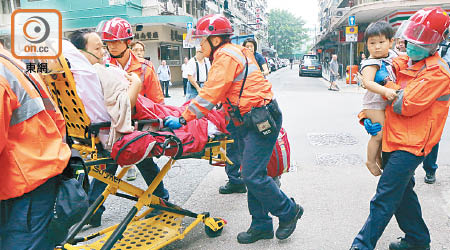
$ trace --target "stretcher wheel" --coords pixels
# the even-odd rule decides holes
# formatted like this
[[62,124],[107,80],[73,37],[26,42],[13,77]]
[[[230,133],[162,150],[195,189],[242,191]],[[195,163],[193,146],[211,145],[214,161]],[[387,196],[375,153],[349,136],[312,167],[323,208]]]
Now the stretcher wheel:
[[[206,233],[208,237],[212,238],[220,236],[226,223],[226,221],[220,218],[211,218],[214,220],[213,224],[215,225],[207,225],[211,223],[206,223],[205,226],[205,233]],[[215,231],[213,228],[213,227],[217,228]]]

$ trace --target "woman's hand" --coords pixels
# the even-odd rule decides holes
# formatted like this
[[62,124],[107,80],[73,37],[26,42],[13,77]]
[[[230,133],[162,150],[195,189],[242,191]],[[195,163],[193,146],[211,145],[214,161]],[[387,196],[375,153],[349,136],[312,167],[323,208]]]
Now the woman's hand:
[[359,83],[360,81],[361,87],[366,88],[366,82],[364,78],[361,74],[362,73],[358,72],[356,74],[356,78]]
[[130,83],[130,85],[133,84],[142,84],[142,82],[140,78],[136,73],[132,72],[128,73],[126,73],[125,76]]

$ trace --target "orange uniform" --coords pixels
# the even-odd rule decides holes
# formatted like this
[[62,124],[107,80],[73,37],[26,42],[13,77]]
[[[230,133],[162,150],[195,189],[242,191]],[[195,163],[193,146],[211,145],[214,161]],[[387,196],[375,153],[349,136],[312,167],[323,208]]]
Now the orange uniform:
[[397,78],[397,83],[388,82],[385,86],[399,91],[398,97],[392,104],[387,106],[385,112],[386,116],[383,134],[382,148],[383,152],[391,152],[399,150],[406,151],[418,156],[427,155],[440,140],[448,114],[450,99],[450,70],[446,62],[436,53],[436,54],[425,59],[411,66],[407,65],[410,61],[408,56],[402,56],[394,59],[394,67]]
[[[65,123],[63,117],[49,97],[49,92],[37,74],[32,74],[41,95],[27,79],[20,70],[15,67],[11,62],[4,58],[0,57],[0,118],[0,160],[1,164],[0,187],[0,201],[21,196],[25,193],[32,191],[52,177],[62,173],[68,162],[71,154],[69,146],[63,140],[65,133]],[[0,46],[0,54],[8,57],[23,68],[23,63],[12,58],[11,54]]]
[[[143,87],[140,94],[148,98],[156,103],[164,103],[164,97],[159,80],[152,63],[150,61],[139,58],[135,56],[131,50],[130,51],[131,62],[127,70],[125,71],[130,72],[134,72],[143,79]],[[114,58],[110,58],[110,63],[113,64],[118,65],[118,61]]]
[[186,121],[200,118],[207,114],[217,103],[221,102],[228,111],[228,99],[233,105],[237,105],[240,91],[244,78],[246,66],[246,57],[248,62],[248,72],[242,95],[239,102],[239,108],[242,115],[250,111],[252,107],[260,107],[269,103],[273,99],[272,87],[271,83],[264,78],[254,57],[253,53],[241,46],[227,43],[216,50],[214,54],[214,60],[208,75],[208,81],[206,82],[196,98],[192,100],[186,111],[182,115]]

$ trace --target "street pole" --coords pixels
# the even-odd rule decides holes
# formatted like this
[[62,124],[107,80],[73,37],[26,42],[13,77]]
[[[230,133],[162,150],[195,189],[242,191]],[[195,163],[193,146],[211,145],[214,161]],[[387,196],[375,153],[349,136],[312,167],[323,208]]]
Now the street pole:
[[349,84],[352,84],[352,73],[353,57],[353,42],[350,42],[350,61],[349,59],[350,63],[349,76]]

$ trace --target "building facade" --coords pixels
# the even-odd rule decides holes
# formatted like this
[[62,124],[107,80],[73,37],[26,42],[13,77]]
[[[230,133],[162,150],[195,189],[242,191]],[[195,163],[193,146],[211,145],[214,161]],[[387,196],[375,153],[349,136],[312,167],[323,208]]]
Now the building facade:
[[[419,9],[432,6],[439,6],[448,11],[450,10],[450,2],[447,0],[319,0],[319,11],[318,20],[320,24],[320,28],[315,39],[315,43],[314,48],[321,58],[324,63],[329,62],[332,54],[338,54],[338,60],[341,65],[341,72],[342,74],[347,65],[350,65],[350,56],[355,64],[359,64],[360,60],[360,54],[364,53],[369,56],[363,41],[364,31],[370,23],[381,20],[386,21],[396,30],[402,21],[406,20]],[[346,42],[345,28],[349,25],[349,17],[355,17],[356,23],[358,27],[357,42],[353,43],[353,50],[351,54],[350,50],[350,43]]]
[[184,57],[190,58],[194,53],[194,48],[183,48],[183,36],[187,31],[187,24],[195,25],[198,19],[208,14],[223,14],[231,20],[236,35],[245,35],[254,34],[260,44],[260,48],[268,47],[267,38],[267,29],[268,17],[266,12],[267,6],[267,0],[79,0],[75,1],[67,0],[0,0],[0,42],[9,49],[10,45],[11,13],[16,9],[48,8],[60,10],[63,18],[63,28],[64,36],[68,36],[74,30],[86,28],[95,28],[99,22],[116,17],[124,18],[132,24],[136,40],[142,41],[146,46],[145,55],[158,67],[162,60],[166,60],[171,69],[173,82],[181,82],[181,66]]

